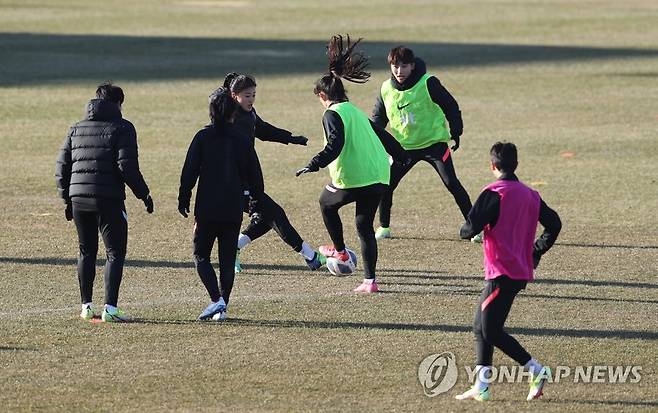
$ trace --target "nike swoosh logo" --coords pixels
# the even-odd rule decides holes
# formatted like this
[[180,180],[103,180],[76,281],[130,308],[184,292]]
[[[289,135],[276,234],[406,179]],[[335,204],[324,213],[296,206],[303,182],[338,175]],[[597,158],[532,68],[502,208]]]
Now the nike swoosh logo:
[[410,103],[408,103],[402,106],[398,105],[397,106],[398,110],[401,110],[406,107],[410,105]]

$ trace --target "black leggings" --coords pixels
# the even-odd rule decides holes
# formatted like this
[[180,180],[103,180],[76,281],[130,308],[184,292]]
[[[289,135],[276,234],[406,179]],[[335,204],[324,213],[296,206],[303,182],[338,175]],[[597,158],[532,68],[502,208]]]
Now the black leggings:
[[338,189],[331,185],[326,186],[319,199],[323,220],[336,250],[343,250],[345,246],[341,219],[338,213],[340,207],[356,201],[355,223],[360,242],[362,257],[364,265],[365,278],[374,279],[377,259],[377,244],[374,234],[373,223],[376,211],[382,195],[386,189],[386,184],[375,184],[369,186],[346,189]]
[[76,227],[79,241],[78,276],[82,303],[92,302],[93,288],[95,277],[95,270],[98,248],[98,234],[100,230],[105,246],[107,259],[104,270],[105,303],[116,307],[122,277],[127,247],[127,238],[128,228],[125,208],[122,203],[111,203],[111,207],[100,207],[95,211],[77,207],[73,203],[73,217]]
[[379,207],[379,220],[382,227],[390,227],[391,210],[393,202],[393,193],[396,188],[402,179],[412,168],[416,164],[420,161],[428,162],[435,170],[439,175],[445,186],[453,196],[465,220],[470,210],[472,205],[468,194],[456,176],[450,150],[445,142],[440,142],[426,148],[415,150],[408,150],[407,152],[411,158],[411,162],[403,166],[397,162],[391,165],[390,185],[381,200]]
[[[241,222],[220,222],[205,220],[201,220],[197,218],[195,224],[193,240],[194,260],[198,274],[212,301],[218,301],[221,296],[228,305],[234,281],[234,266],[237,249],[237,238],[239,234]],[[210,255],[216,239],[218,240],[219,260],[219,269],[220,273],[219,284],[214,270],[210,261]]]
[[283,208],[270,197],[264,193],[258,205],[257,212],[261,213],[261,218],[259,222],[255,224],[250,222],[242,233],[247,236],[253,241],[269,232],[270,229],[274,229],[281,239],[293,248],[297,252],[301,251],[303,240],[290,222]]
[[498,348],[521,365],[525,365],[531,358],[530,354],[510,335],[504,329],[504,325],[516,295],[526,286],[526,282],[511,279],[505,276],[501,276],[487,281],[480,297],[476,311],[473,330],[475,335],[477,361],[477,365],[491,366],[494,348]]

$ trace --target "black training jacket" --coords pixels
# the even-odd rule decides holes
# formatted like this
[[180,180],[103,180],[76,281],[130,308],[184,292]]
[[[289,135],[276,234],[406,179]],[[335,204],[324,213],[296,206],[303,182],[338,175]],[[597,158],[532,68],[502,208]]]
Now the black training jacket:
[[137,140],[135,128],[130,121],[123,119],[119,105],[108,100],[92,99],[86,106],[86,117],[72,126],[60,150],[56,165],[55,177],[59,195],[66,202],[70,202],[72,198],[102,198],[120,200],[125,199],[125,183],[129,186],[136,197],[143,200],[149,195],[149,189],[139,169]]
[[[463,132],[463,123],[458,103],[446,88],[440,82],[434,75],[427,79],[427,85],[430,96],[433,102],[440,106],[445,115],[449,125],[451,137],[460,137]],[[426,63],[421,59],[416,57],[414,69],[409,77],[403,84],[398,83],[394,76],[391,74],[391,81],[394,88],[401,91],[408,90],[417,84],[417,83],[426,72]],[[385,128],[389,121],[381,94],[380,92],[377,97],[371,118],[371,120],[379,126]]]
[[244,133],[232,123],[220,126],[209,125],[197,132],[190,145],[181,174],[178,200],[180,206],[189,207],[192,191],[198,179],[198,185],[193,213],[197,218],[219,222],[241,222],[245,205],[244,190],[248,188],[256,202],[262,197],[264,184],[262,175],[254,149]]

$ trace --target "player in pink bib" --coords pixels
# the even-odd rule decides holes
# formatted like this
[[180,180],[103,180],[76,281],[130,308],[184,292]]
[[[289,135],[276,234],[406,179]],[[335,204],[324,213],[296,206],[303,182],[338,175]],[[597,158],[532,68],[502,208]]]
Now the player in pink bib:
[[[537,192],[520,182],[514,173],[518,164],[516,145],[498,142],[490,150],[492,171],[498,179],[485,187],[470,211],[466,221],[460,231],[461,238],[468,239],[484,230],[484,256],[485,284],[476,311],[474,326],[477,356],[476,381],[472,388],[456,398],[461,399],[489,400],[489,381],[494,347],[498,348],[521,365],[528,369],[532,377],[527,400],[539,398],[543,393],[543,387],[551,371],[545,368],[520,345],[517,340],[504,330],[504,325],[516,295],[533,279],[533,271],[537,266],[542,255],[552,247],[561,229],[561,222],[557,213],[546,205]],[[543,234],[535,241],[536,229],[538,221],[544,228]]]

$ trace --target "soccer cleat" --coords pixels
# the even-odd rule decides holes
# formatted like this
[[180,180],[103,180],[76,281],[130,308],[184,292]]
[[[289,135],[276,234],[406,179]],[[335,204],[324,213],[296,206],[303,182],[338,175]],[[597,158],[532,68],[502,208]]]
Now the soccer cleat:
[[241,273],[242,271],[242,269],[240,261],[240,250],[238,247],[237,251],[234,266],[234,270],[235,274]]
[[490,396],[489,387],[488,387],[483,390],[481,390],[474,386],[465,392],[454,397],[458,400],[466,400],[471,399],[483,402],[490,400]]
[[207,320],[211,318],[215,315],[222,312],[226,312],[226,305],[223,299],[219,298],[221,299],[217,302],[211,302],[201,313],[198,317],[199,320]]
[[314,256],[311,260],[305,259],[307,266],[312,270],[316,270],[326,264],[326,257],[321,254],[315,251]]
[[85,320],[89,320],[93,319],[96,315],[91,305],[85,305],[82,309],[81,314],[80,312],[80,317]]
[[121,310],[117,308],[113,310],[109,310],[106,308],[104,308],[101,318],[103,322],[113,323],[114,322],[126,322],[130,320],[128,316]]
[[482,243],[483,241],[483,235],[484,234],[480,233],[472,237],[470,241],[473,243]]
[[375,233],[375,239],[380,240],[388,238],[392,238],[390,228],[386,227],[378,227]]
[[227,316],[227,309],[225,306],[224,310],[219,312],[212,316],[212,320],[215,321],[220,321],[220,322],[225,320]]
[[344,262],[348,262],[350,259],[350,257],[346,250],[341,251],[337,251],[333,245],[328,245],[324,246],[320,246],[319,251],[324,257],[328,258],[332,257]]
[[543,388],[547,381],[551,376],[551,371],[549,367],[544,367],[538,375],[534,376],[532,382],[530,383],[529,390],[526,400],[529,401],[540,398],[543,394]]
[[374,279],[372,283],[366,283],[365,281],[353,290],[354,292],[363,293],[374,293],[379,292],[378,286],[375,280],[374,282]]

